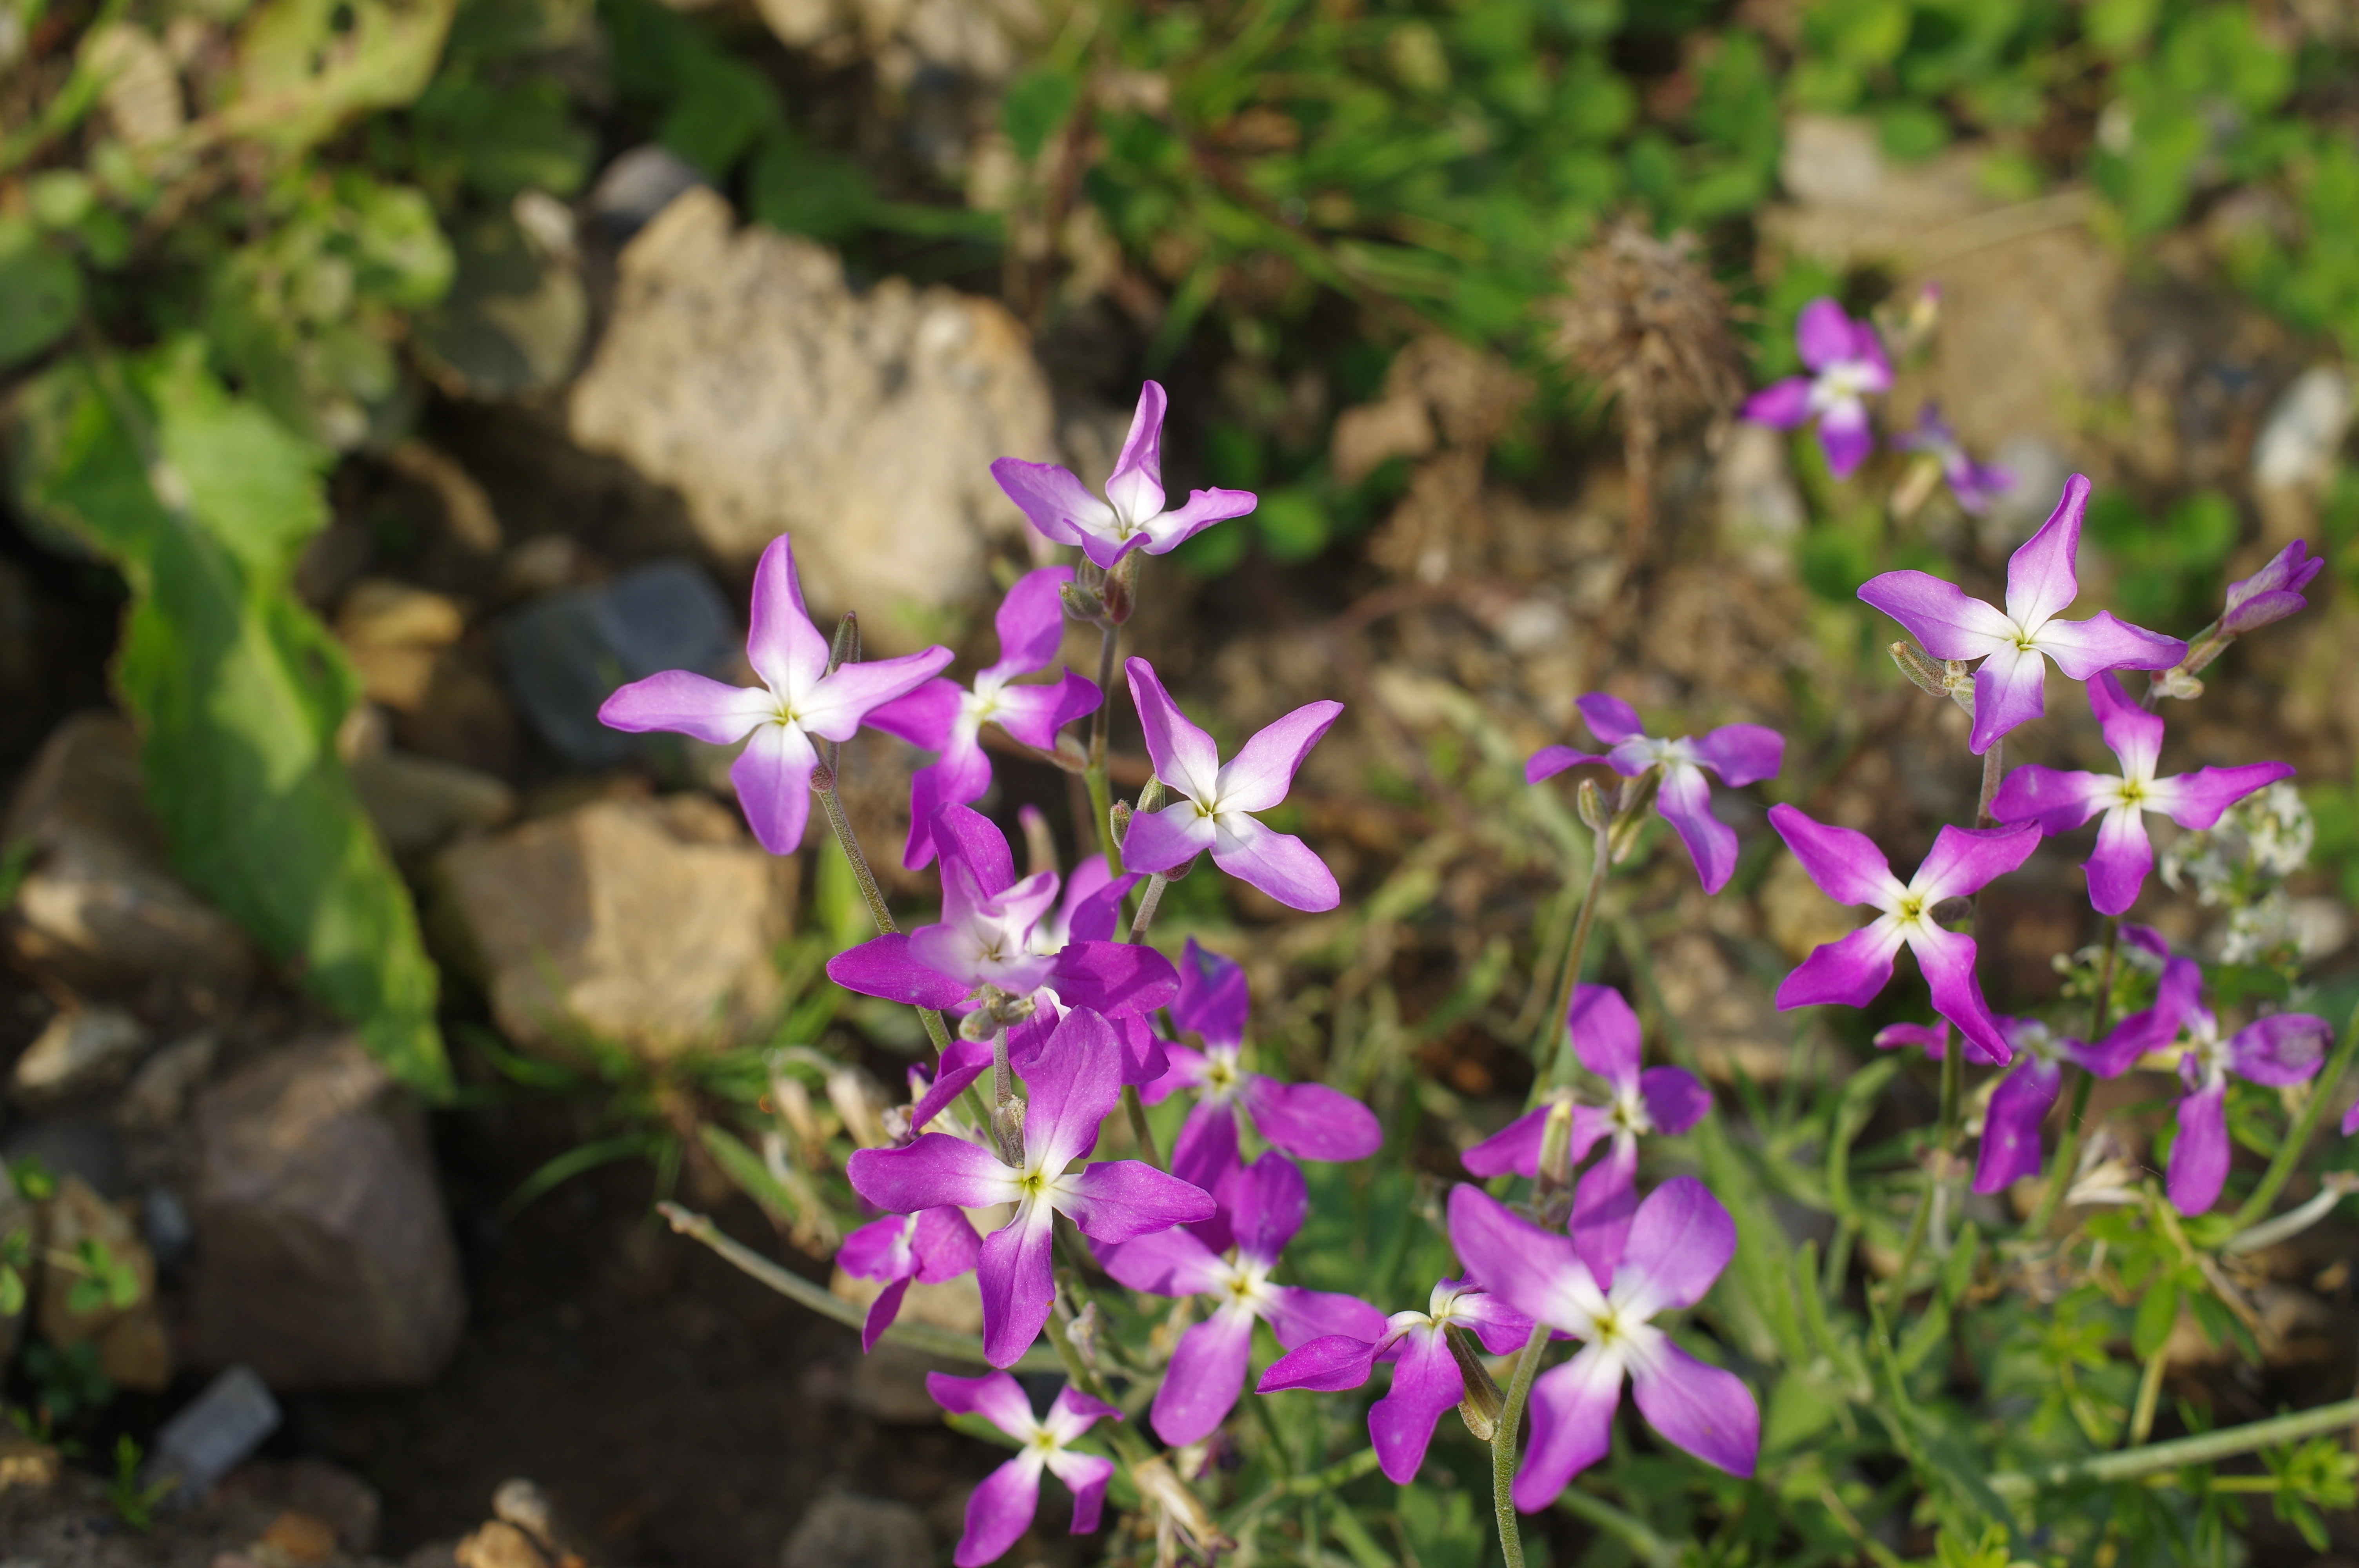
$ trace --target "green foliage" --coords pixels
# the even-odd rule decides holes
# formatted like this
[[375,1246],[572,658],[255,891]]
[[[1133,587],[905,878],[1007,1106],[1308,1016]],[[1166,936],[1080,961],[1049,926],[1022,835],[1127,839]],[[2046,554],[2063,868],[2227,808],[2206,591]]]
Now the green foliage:
[[434,1011],[438,980],[421,946],[409,897],[365,818],[333,746],[337,730],[357,690],[340,647],[294,598],[289,584],[296,551],[325,520],[321,452],[224,387],[204,368],[201,346],[184,339],[135,359],[74,358],[24,389],[16,486],[25,509],[101,549],[125,571],[134,600],[114,677],[141,730],[152,798],[181,871],[249,928],[274,956],[294,965],[304,988],[350,1020],[399,1077],[431,1093],[449,1086]]
[[139,1444],[126,1433],[117,1437],[114,1455],[115,1471],[107,1487],[107,1501],[118,1519],[130,1529],[142,1534],[152,1529],[155,1508],[176,1489],[177,1480],[168,1476],[143,1483],[139,1477],[145,1453]]
[[2109,602],[2117,614],[2136,624],[2191,632],[2212,617],[2223,586],[2222,568],[2242,533],[2242,523],[2231,500],[2216,492],[2201,492],[2178,501],[2159,518],[2149,517],[2127,494],[2109,490],[2093,495],[2087,515],[2086,536],[2117,566]]

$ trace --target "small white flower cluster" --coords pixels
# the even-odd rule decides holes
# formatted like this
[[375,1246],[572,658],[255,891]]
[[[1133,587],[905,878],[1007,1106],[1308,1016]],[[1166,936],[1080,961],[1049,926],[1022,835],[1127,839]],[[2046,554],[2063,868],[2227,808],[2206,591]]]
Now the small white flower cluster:
[[2219,951],[2222,961],[2234,964],[2261,963],[2300,946],[2299,925],[2282,881],[2308,865],[2316,833],[2311,815],[2292,784],[2281,780],[2230,808],[2212,829],[2182,835],[2161,852],[2159,869],[2166,884],[2178,891],[2191,886],[2203,906],[2229,908]]

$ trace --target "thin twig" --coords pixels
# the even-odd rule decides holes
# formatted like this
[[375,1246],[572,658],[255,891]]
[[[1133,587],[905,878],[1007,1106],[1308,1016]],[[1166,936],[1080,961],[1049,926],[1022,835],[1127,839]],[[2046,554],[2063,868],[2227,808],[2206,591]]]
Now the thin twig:
[[2046,1489],[2119,1482],[2169,1470],[2207,1464],[2347,1427],[2359,1420],[2359,1399],[2352,1399],[2235,1427],[2021,1471],[1995,1473],[1988,1477],[1989,1489],[2003,1498],[2023,1497]]

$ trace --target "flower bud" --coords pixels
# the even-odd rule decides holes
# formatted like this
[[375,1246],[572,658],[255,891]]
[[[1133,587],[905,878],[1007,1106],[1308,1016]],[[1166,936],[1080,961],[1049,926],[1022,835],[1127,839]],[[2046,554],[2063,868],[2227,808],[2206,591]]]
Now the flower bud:
[[1594,833],[1606,831],[1612,818],[1602,792],[1593,779],[1583,777],[1576,785],[1576,808],[1581,821]]
[[2305,540],[2294,540],[2254,574],[2229,586],[2218,630],[2225,638],[2242,635],[2290,616],[2308,606],[2302,591],[2324,567],[2323,557],[2310,556]]
[[1136,801],[1136,811],[1142,813],[1151,813],[1162,806],[1165,792],[1159,777],[1151,777],[1140,791]]
[[2183,665],[2151,676],[2153,688],[2159,697],[2190,701],[2201,696],[2205,688],[2205,683],[2189,673],[2187,667]]
[[1124,624],[1131,618],[1136,607],[1136,582],[1142,551],[1133,550],[1109,575],[1102,589],[1106,617],[1114,625]]
[[1120,847],[1126,839],[1126,832],[1134,813],[1134,807],[1127,802],[1116,801],[1111,805],[1109,811],[1111,835],[1116,846]]
[[830,666],[831,671],[845,664],[860,662],[861,657],[861,640],[856,612],[847,611],[842,617],[831,645]]
[[959,1021],[958,1031],[960,1038],[970,1043],[983,1043],[991,1040],[998,1027],[991,1008],[986,1006],[970,1012]]
[[1079,622],[1095,623],[1103,622],[1106,614],[1106,603],[1099,591],[1073,583],[1060,585],[1060,595],[1067,618]]
[[1005,1163],[1020,1168],[1024,1161],[1024,1145],[1023,1131],[1026,1106],[1022,1099],[1012,1098],[992,1108],[990,1118],[993,1136]]
[[1936,661],[1917,647],[1913,642],[1903,639],[1890,643],[1888,652],[1895,664],[1911,682],[1930,695],[1946,696],[1951,693],[1944,661]]
[[1490,1372],[1461,1331],[1446,1325],[1441,1332],[1460,1371],[1464,1392],[1458,1410],[1469,1432],[1479,1443],[1492,1442],[1506,1400]]

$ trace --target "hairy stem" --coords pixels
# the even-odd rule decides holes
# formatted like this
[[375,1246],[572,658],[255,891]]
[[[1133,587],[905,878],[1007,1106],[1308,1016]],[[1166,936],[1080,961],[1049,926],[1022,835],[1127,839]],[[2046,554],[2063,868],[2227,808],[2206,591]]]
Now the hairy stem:
[[1111,619],[1099,622],[1102,638],[1097,677],[1103,698],[1092,718],[1084,780],[1088,791],[1093,827],[1110,874],[1117,879],[1125,872],[1120,847],[1112,830],[1109,740],[1113,676],[1120,628]]
[[2253,1194],[2237,1211],[2235,1222],[2237,1228],[2249,1227],[2264,1217],[2295,1170],[2332,1097],[2359,1047],[2359,1007],[2355,1007],[2334,1052],[2310,1087],[2310,1095]]
[[2197,1465],[2207,1464],[2351,1426],[2359,1417],[2359,1397],[2259,1422],[2179,1439],[2020,1471],[1994,1474],[1987,1478],[1991,1490],[2003,1498],[2023,1497],[2043,1489],[2116,1482]]
[[1492,1444],[1495,1519],[1506,1568],[1524,1568],[1525,1560],[1516,1509],[1511,1494],[1516,1466],[1518,1433],[1527,1399],[1549,1331],[1546,1324],[1537,1324],[1517,1359]]
[[1593,832],[1594,849],[1589,877],[1564,954],[1559,965],[1548,1013],[1541,1019],[1533,1052],[1538,1068],[1527,1103],[1527,1109],[1569,1070],[1571,1056],[1565,1048],[1566,1033],[1565,1020],[1610,870],[1610,834],[1603,828]]
[[1991,807],[2000,785],[2004,770],[2005,741],[2003,738],[1994,741],[1988,751],[1984,753],[1981,783],[1975,821],[1976,828],[1986,828],[1995,825]]
[[1168,876],[1160,872],[1150,875],[1141,893],[1139,906],[1130,925],[1125,940],[1132,944],[1140,943],[1157,914],[1162,898],[1169,881]]

